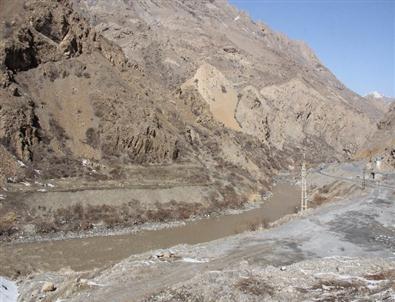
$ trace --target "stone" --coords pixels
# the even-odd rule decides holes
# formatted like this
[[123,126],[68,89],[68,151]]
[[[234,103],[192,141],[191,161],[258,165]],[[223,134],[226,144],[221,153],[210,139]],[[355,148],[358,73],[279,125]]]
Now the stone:
[[43,284],[41,291],[41,292],[45,293],[48,292],[52,292],[56,290],[56,288],[54,284],[54,283],[47,281]]

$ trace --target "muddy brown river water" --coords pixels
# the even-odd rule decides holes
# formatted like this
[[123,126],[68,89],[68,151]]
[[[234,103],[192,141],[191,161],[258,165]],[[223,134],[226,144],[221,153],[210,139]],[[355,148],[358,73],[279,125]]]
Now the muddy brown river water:
[[296,208],[299,204],[300,191],[298,187],[290,184],[279,184],[273,188],[273,196],[257,208],[235,214],[206,218],[188,222],[184,225],[157,230],[147,230],[129,234],[105,236],[27,243],[9,243],[0,245],[0,275],[13,276],[19,270],[22,274],[39,270],[46,271],[54,271],[67,267],[77,271],[88,270],[103,267],[117,262],[131,255],[145,252],[151,250],[170,247],[179,244],[195,244],[213,240],[243,232],[250,229],[252,225],[263,221],[272,222],[288,214],[294,213]]

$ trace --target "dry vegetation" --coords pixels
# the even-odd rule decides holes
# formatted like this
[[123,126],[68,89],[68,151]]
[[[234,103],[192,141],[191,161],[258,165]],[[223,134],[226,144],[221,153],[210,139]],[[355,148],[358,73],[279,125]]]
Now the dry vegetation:
[[252,276],[249,276],[251,277],[240,279],[235,285],[235,287],[242,292],[246,294],[264,297],[267,296],[272,296],[274,293],[274,288],[266,283],[265,281],[261,280],[258,279]]
[[[64,208],[58,209],[53,215],[48,212],[42,217],[35,217],[34,222],[37,233],[51,233],[61,231],[67,232],[72,231],[85,231],[91,229],[96,225],[100,225],[107,228],[122,227],[127,227],[136,225],[140,225],[147,222],[165,222],[183,219],[187,219],[195,215],[203,214],[206,210],[201,204],[195,203],[185,203],[172,201],[164,204],[157,203],[152,209],[144,209],[137,200],[132,202],[126,203],[119,207],[107,205],[94,206],[90,205],[85,206],[78,204]],[[51,220],[46,219],[46,216],[52,216]]]
[[[70,206],[59,208],[55,210],[41,206],[27,210],[23,208],[14,208],[9,204],[0,211],[0,238],[3,240],[8,240],[23,232],[23,225],[29,224],[34,226],[34,232],[38,234],[47,234],[59,232],[74,232],[87,231],[97,227],[109,229],[114,228],[122,228],[136,226],[146,223],[160,223],[183,220],[214,213],[219,213],[226,209],[234,209],[239,208],[248,200],[235,192],[233,188],[229,186],[222,189],[220,193],[213,193],[209,198],[207,204],[192,202],[182,202],[173,200],[163,203],[157,202],[149,207],[138,200],[132,200],[116,206],[107,204],[95,205],[78,203]],[[255,230],[266,225],[264,221],[251,222],[250,230]]]

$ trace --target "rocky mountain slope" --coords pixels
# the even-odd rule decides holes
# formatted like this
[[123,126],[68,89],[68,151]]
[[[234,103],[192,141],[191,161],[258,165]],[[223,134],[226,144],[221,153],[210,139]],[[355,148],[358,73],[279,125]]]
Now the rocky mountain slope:
[[391,104],[391,103],[395,102],[395,99],[390,97],[385,96],[376,91],[374,91],[364,96],[365,100],[366,99],[372,104],[380,111],[383,113],[385,113],[388,111]]
[[[37,229],[52,230],[64,229],[70,217],[63,212],[60,216],[45,204],[51,190],[56,195],[68,190],[74,193],[94,188],[96,193],[88,193],[100,208],[98,216],[93,219],[74,202],[84,198],[75,196],[61,206],[85,213],[87,227],[109,216],[109,206],[117,205],[120,217],[115,223],[135,224],[148,220],[169,218],[175,207],[195,202],[193,195],[204,196],[203,207],[179,216],[184,218],[226,207],[238,207],[268,189],[271,178],[278,170],[292,168],[306,150],[308,159],[315,162],[344,159],[350,156],[365,143],[382,113],[374,106],[342,85],[303,42],[292,41],[261,23],[255,22],[223,0],[187,1],[176,0],[172,1],[141,0],[137,1],[18,0],[6,2],[1,11],[0,74],[0,181],[5,187],[1,194],[4,201],[0,211],[0,234],[14,233],[21,229],[19,225],[33,221]],[[151,187],[163,187],[152,201],[136,215],[133,197],[109,193],[105,202],[99,187],[128,186],[129,190],[142,189],[145,201],[152,192]],[[176,200],[180,195],[169,193],[168,186],[191,189],[191,198]],[[169,208],[163,209],[160,203],[165,203]]]
[[208,103],[214,118],[228,127],[254,136],[280,150],[285,146],[296,148],[305,148],[321,158],[349,156],[364,142],[374,123],[383,113],[372,104],[348,89],[325,68],[309,47],[302,42],[289,40],[286,36],[273,31],[263,23],[253,21],[245,14],[223,0],[213,1],[156,1],[152,0],[132,1],[81,1],[76,2],[98,31],[117,44],[121,46],[128,60],[141,67],[144,72],[161,84],[164,89],[177,90],[194,89],[202,99]]
[[382,158],[384,161],[383,168],[388,169],[395,168],[395,103],[389,103],[388,107],[388,111],[381,120],[377,123],[376,130],[371,136],[358,154],[359,156],[372,158],[373,157]]
[[[35,230],[46,232],[70,229],[74,218],[79,217],[71,229],[88,228],[102,221],[107,225],[133,225],[148,221],[161,221],[180,217],[184,219],[196,214],[203,214],[229,207],[238,207],[268,189],[271,178],[279,169],[293,163],[290,149],[278,154],[270,150],[271,146],[255,137],[225,126],[214,118],[209,106],[193,88],[167,89],[160,80],[148,73],[138,64],[126,58],[122,49],[93,28],[82,14],[76,11],[70,1],[17,1],[11,2],[1,14],[0,68],[1,72],[0,107],[1,177],[0,237],[22,232],[26,224],[33,225]],[[107,195],[102,194],[102,188],[110,189]],[[57,196],[47,204],[52,192]],[[87,218],[86,224],[82,222],[82,216]],[[189,194],[179,194],[180,189]]]

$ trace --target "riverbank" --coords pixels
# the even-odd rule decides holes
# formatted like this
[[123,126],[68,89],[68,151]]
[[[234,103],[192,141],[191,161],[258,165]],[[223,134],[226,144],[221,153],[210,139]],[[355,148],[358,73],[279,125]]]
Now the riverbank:
[[[165,248],[180,244],[193,244],[205,242],[259,228],[262,225],[266,225],[286,215],[294,213],[299,203],[299,187],[288,183],[281,183],[273,187],[273,195],[263,203],[255,204],[253,208],[242,210],[234,210],[225,214],[175,223],[174,225],[164,224],[148,229],[130,232],[123,230],[124,233],[114,233],[110,236],[98,234],[73,239],[57,238],[62,240],[50,240],[31,242],[22,242],[4,243],[0,245],[0,275],[12,276],[25,275],[32,272],[49,269],[56,270],[66,267],[70,267],[74,270],[90,270],[115,263],[131,255],[145,252],[152,249]],[[12,260],[6,255],[12,255]]]
[[[324,204],[274,228],[252,232],[247,232],[205,243],[190,245],[183,244],[131,256],[103,270],[95,270],[88,272],[77,272],[66,269],[62,272],[37,274],[20,282],[21,297],[30,302],[42,296],[52,302],[58,299],[72,302],[81,301],[170,301],[177,299],[192,300],[212,300],[241,301],[283,300],[285,296],[294,301],[304,301],[322,297],[345,300],[357,297],[361,299],[390,299],[394,297],[395,239],[395,194],[389,189],[383,188],[367,189],[364,194],[338,200]],[[53,282],[57,288],[53,293],[40,293],[40,287],[44,281]],[[304,282],[289,282],[295,278]],[[32,296],[35,289],[36,295]]]

